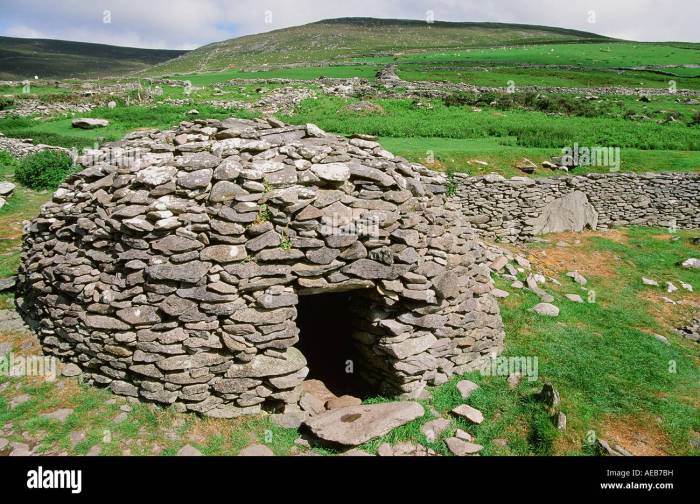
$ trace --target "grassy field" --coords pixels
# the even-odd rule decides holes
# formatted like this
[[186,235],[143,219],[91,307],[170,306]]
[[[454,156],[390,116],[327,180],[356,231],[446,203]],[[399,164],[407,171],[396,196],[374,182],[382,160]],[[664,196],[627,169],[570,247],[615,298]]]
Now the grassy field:
[[[686,106],[673,102],[659,104],[657,109],[650,110],[633,99],[618,100],[608,108],[605,103],[600,106],[610,117],[575,117],[516,109],[502,110],[486,106],[477,111],[472,107],[450,107],[437,100],[418,106],[410,100],[375,100],[384,112],[359,114],[346,108],[347,100],[325,97],[304,102],[296,114],[285,118],[294,123],[314,123],[328,131],[343,134],[368,133],[380,136],[389,150],[417,161],[430,160],[431,154],[438,161],[437,166],[478,174],[482,165],[470,165],[468,161],[475,159],[491,163],[485,170],[510,175],[518,174],[512,166],[524,157],[540,162],[553,155],[561,155],[561,148],[577,143],[582,146],[620,146],[621,171],[696,171],[700,169],[700,128],[681,123],[659,124],[655,120],[636,121],[625,118],[625,114],[648,114],[653,117],[674,112],[690,121]],[[608,167],[580,167],[579,172],[608,171]]]
[[[30,219],[37,215],[41,205],[50,198],[50,191],[44,191],[38,192],[25,188],[16,182],[14,175],[15,163],[3,151],[0,155],[0,182],[11,182],[16,184],[16,189],[14,193],[0,210],[0,278],[5,278],[14,275],[19,264],[20,246],[20,241],[23,231],[22,221]],[[0,310],[3,306],[2,294],[0,294]]]
[[[494,46],[486,48],[476,48],[462,51],[426,52],[401,56],[395,59],[400,63],[448,62],[477,64],[540,65],[572,65],[591,68],[601,67],[605,68],[700,64],[700,44],[686,44],[681,46],[669,43],[650,43],[606,41],[600,42],[531,45],[518,47],[514,46]],[[370,57],[361,61],[374,61]]]
[[[433,63],[429,65],[417,64],[403,64],[399,66],[399,77],[409,81],[422,81],[427,80],[457,82],[489,87],[508,87],[511,82],[516,86],[581,87],[604,87],[608,86],[654,88],[667,89],[671,80],[675,82],[677,89],[700,89],[700,79],[698,75],[665,75],[650,71],[610,70],[595,69],[583,70],[552,68],[533,68],[505,66],[501,67],[476,67],[457,64],[450,65]],[[682,69],[687,71],[696,69]]]
[[[194,107],[190,105],[176,106],[159,104],[154,106],[119,106],[115,109],[99,108],[80,116],[103,118],[110,121],[110,125],[104,128],[89,130],[76,129],[71,126],[72,117],[56,117],[46,120],[39,120],[31,118],[15,118],[11,117],[0,119],[0,130],[8,136],[21,137],[31,137],[35,142],[71,148],[94,147],[96,142],[113,141],[120,139],[129,132],[141,128],[151,128],[166,129],[193,117],[187,113]],[[197,108],[201,116],[209,118],[224,118],[232,116],[249,117],[256,115],[244,110],[224,110],[198,103]]]
[[[602,95],[591,101],[582,96],[548,94],[526,97],[517,87],[529,85],[591,87],[614,86],[667,88],[671,79],[678,88],[700,89],[700,69],[690,67],[700,62],[700,45],[687,43],[638,43],[604,39],[588,33],[542,27],[481,23],[427,23],[389,20],[356,19],[327,21],[211,44],[150,70],[147,74],[190,80],[195,88],[187,96],[182,87],[162,85],[163,94],[151,104],[140,104],[135,93],[129,99],[116,95],[117,109],[98,108],[86,116],[106,118],[112,122],[109,128],[85,132],[71,129],[69,116],[38,120],[8,118],[0,119],[0,132],[10,136],[30,137],[39,142],[71,147],[89,147],[99,140],[116,140],[135,128],[170,127],[187,118],[191,107],[200,111],[199,117],[256,116],[256,111],[215,109],[205,103],[210,100],[243,102],[252,108],[263,95],[258,88],[275,89],[275,84],[236,84],[235,79],[289,78],[301,81],[293,86],[312,88],[321,96],[304,102],[295,113],[283,118],[295,123],[313,122],[328,131],[343,134],[367,133],[381,136],[392,151],[418,161],[436,158],[435,166],[474,173],[472,159],[487,161],[499,174],[514,175],[514,163],[524,157],[540,162],[571,145],[617,147],[621,148],[621,169],[629,171],[694,171],[699,169],[700,135],[700,106],[697,99],[662,96],[643,102],[632,96]],[[457,96],[442,100],[380,99],[366,98],[383,107],[384,113],[357,114],[344,107],[357,100],[323,96],[314,80],[322,76],[338,78],[359,77],[373,81],[377,70],[387,63],[398,63],[400,77],[410,81],[443,80],[489,86],[515,85],[515,97],[482,94],[478,99]],[[75,80],[73,91],[45,83],[32,87],[32,97],[50,101],[77,100],[79,83]],[[20,89],[4,87],[0,93],[14,95],[16,104],[23,96]],[[581,167],[581,171],[607,171],[607,167]],[[187,99],[187,104],[172,106],[166,101]],[[110,78],[104,84],[116,83]]]
[[299,111],[287,119],[294,123],[312,122],[329,131],[345,134],[366,133],[382,136],[414,138],[419,137],[467,138],[502,137],[517,137],[517,144],[526,147],[559,148],[576,143],[580,145],[609,145],[650,150],[700,150],[700,129],[679,123],[661,125],[651,121],[637,122],[614,118],[595,117],[587,118],[545,114],[540,112],[483,110],[477,112],[464,107],[449,107],[438,101],[429,102],[429,106],[419,106],[408,100],[376,100],[385,113],[359,114],[344,107],[348,102],[343,99],[324,97],[316,100],[308,100],[302,104]]
[[[524,175],[515,166],[516,162],[524,158],[529,159],[539,165],[553,156],[561,156],[561,150],[553,148],[538,148],[517,146],[515,137],[460,139],[432,137],[399,138],[395,137],[380,137],[379,141],[389,151],[415,162],[423,163],[435,169],[461,172],[477,176],[494,172],[507,177]],[[687,151],[645,150],[626,148],[620,151],[620,171],[642,172],[657,171],[700,171],[700,151]],[[540,176],[561,176],[584,173],[610,173],[610,166],[587,166],[578,168],[571,172],[538,168],[535,175]],[[476,161],[482,161],[489,164],[485,165]]]

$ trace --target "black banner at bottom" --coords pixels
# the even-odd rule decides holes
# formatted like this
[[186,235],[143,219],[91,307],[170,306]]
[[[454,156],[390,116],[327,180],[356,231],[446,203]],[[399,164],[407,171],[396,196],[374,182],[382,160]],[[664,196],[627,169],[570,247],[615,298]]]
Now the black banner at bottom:
[[445,495],[465,496],[474,490],[481,495],[531,497],[546,495],[575,496],[646,496],[660,498],[690,494],[695,486],[693,479],[697,474],[697,459],[689,457],[568,457],[550,458],[528,457],[449,457],[444,458],[319,457],[17,457],[0,459],[0,480],[4,497],[19,495],[70,500],[84,498],[157,497],[196,498],[220,496],[234,500],[238,490],[242,499],[259,491],[268,496],[297,492],[350,497],[344,493],[390,491],[394,498],[402,492],[416,499],[421,493],[434,498]]

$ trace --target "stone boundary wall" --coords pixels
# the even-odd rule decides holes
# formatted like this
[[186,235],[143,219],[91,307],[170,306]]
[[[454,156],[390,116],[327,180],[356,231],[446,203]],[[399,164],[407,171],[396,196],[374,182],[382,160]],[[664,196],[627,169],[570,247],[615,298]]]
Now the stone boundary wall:
[[580,231],[586,228],[605,229],[615,226],[638,225],[661,227],[676,226],[680,229],[700,228],[700,173],[616,173],[529,179],[525,177],[505,178],[495,174],[473,177],[459,173],[454,176],[456,187],[455,199],[462,208],[464,214],[483,237],[510,242],[526,241],[539,234],[571,230]]

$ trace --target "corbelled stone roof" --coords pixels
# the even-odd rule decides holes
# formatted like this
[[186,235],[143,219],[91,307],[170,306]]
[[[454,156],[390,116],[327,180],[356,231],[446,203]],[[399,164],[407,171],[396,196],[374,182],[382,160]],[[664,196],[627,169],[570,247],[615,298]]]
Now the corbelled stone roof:
[[274,120],[196,120],[167,131],[140,131],[81,157],[82,171],[68,178],[29,226],[24,243],[17,304],[24,317],[36,327],[45,351],[82,366],[88,379],[110,387],[112,391],[219,417],[229,417],[275,407],[293,408],[299,397],[299,385],[308,373],[305,356],[295,348],[300,333],[295,323],[298,296],[332,292],[352,292],[357,323],[353,336],[362,354],[361,378],[385,393],[412,393],[474,367],[483,356],[501,350],[503,330],[481,244],[456,207],[445,196],[445,176],[390,154],[367,135],[348,139],[326,134],[314,125],[290,126]]

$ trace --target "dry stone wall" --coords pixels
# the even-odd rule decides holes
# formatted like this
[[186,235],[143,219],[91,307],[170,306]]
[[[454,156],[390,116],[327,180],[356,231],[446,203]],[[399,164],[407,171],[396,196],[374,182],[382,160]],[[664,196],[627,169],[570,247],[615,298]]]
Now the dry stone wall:
[[477,366],[484,357],[502,349],[503,328],[490,277],[489,253],[463,218],[458,203],[444,197],[445,177],[391,154],[368,137],[343,138],[328,135],[313,125],[289,126],[278,121],[229,119],[189,121],[170,131],[141,131],[80,158],[83,170],[69,178],[26,229],[16,300],[20,312],[37,332],[45,352],[81,366],[88,381],[107,386],[114,392],[216,417],[232,417],[265,409],[294,411],[308,370],[306,358],[295,346],[301,336],[296,321],[299,296],[348,291],[352,297],[353,337],[362,358],[354,366],[359,376],[380,393],[409,395]]
[[543,178],[514,177],[509,179],[493,174],[474,178],[464,174],[455,174],[455,202],[460,205],[465,216],[483,237],[509,242],[526,241],[539,234],[563,231],[580,231],[587,228],[604,229],[614,226],[638,225],[687,229],[700,228],[700,173],[613,173]]

